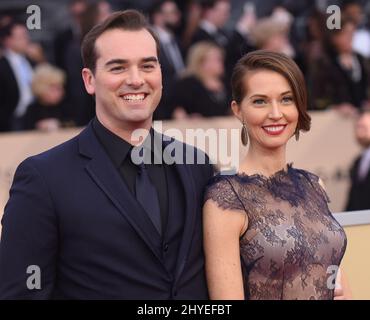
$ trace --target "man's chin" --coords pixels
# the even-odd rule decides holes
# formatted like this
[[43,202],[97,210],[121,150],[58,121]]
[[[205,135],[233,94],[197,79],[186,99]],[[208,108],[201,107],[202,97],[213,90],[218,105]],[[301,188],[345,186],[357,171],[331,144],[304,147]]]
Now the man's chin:
[[123,120],[127,121],[125,122],[135,123],[137,124],[151,122],[152,120],[152,114],[148,112],[136,112],[131,114]]

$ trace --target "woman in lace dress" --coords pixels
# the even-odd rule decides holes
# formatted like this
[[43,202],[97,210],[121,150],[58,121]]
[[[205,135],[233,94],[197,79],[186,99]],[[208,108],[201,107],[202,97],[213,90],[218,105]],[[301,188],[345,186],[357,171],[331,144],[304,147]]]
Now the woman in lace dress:
[[343,275],[339,268],[346,248],[346,236],[343,229],[334,218],[328,208],[328,198],[317,176],[304,170],[295,168],[286,162],[286,144],[293,135],[298,140],[300,131],[308,131],[310,127],[310,118],[306,111],[307,105],[307,96],[303,75],[295,63],[289,58],[281,54],[261,50],[252,52],[241,58],[235,67],[232,78],[233,101],[231,105],[234,114],[242,123],[242,141],[244,145],[249,144],[249,150],[235,175],[217,175],[210,182],[206,191],[204,209],[204,243],[206,262],[207,280],[211,299],[347,299],[350,294]]

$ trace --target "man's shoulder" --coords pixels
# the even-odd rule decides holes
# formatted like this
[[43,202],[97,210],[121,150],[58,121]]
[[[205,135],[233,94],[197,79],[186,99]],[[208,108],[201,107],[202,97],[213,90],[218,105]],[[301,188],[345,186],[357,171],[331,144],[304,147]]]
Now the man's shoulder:
[[78,143],[79,135],[74,137],[45,151],[35,155],[30,156],[23,161],[23,163],[35,166],[42,168],[49,168],[55,166],[59,166],[59,168],[61,164],[66,164],[67,160],[72,156],[78,153]]

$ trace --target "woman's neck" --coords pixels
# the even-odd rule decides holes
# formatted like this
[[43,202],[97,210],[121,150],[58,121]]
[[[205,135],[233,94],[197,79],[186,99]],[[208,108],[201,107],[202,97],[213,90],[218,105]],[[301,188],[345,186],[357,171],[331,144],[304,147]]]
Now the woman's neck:
[[266,149],[256,146],[250,145],[249,150],[245,158],[242,162],[239,171],[243,172],[249,175],[254,174],[261,174],[268,177],[283,169],[286,169],[286,145],[275,149]]

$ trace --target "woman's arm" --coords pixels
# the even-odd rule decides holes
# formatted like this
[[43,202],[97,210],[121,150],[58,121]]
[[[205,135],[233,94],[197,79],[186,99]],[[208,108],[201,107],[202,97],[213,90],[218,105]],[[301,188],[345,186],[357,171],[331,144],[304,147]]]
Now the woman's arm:
[[247,215],[243,212],[220,209],[212,200],[208,200],[205,204],[203,210],[204,245],[206,266],[206,273],[210,299],[217,300],[240,299],[244,299],[244,293],[240,257],[239,238],[246,228],[246,223]]

